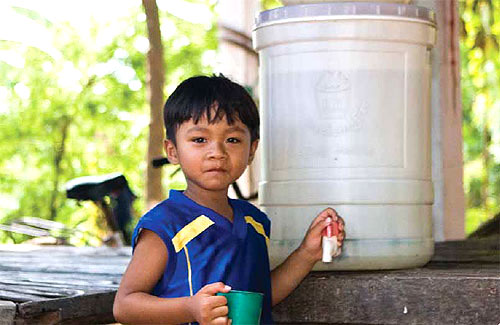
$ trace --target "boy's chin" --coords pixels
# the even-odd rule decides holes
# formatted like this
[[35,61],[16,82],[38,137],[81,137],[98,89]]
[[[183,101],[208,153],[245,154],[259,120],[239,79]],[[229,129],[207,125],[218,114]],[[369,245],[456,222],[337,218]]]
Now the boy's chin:
[[224,180],[220,179],[216,180],[217,179],[204,179],[203,181],[199,182],[193,182],[196,186],[201,188],[207,191],[216,192],[223,192],[227,194],[229,187],[235,180],[232,180],[228,178]]
[[227,193],[230,184],[204,184],[203,188],[206,190],[216,192],[223,192]]

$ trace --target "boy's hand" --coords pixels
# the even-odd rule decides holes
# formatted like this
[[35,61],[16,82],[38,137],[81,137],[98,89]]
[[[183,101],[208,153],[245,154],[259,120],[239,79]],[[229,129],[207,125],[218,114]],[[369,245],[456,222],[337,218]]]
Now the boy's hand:
[[228,312],[227,299],[223,296],[216,296],[216,293],[221,292],[225,293],[230,291],[231,287],[225,285],[221,282],[215,282],[207,285],[200,289],[192,298],[192,302],[189,307],[190,310],[196,321],[203,325],[208,324],[219,324],[223,325],[230,324],[230,321],[227,316]]
[[[341,248],[345,237],[345,233],[344,228],[345,224],[343,219],[339,216],[335,210],[331,208],[327,208],[320,213],[312,222],[298,250],[304,258],[305,258],[313,264],[322,259],[322,231],[332,222],[337,222],[339,233],[337,237],[338,250],[334,257],[339,256],[341,252]],[[330,222],[326,219],[331,218]]]

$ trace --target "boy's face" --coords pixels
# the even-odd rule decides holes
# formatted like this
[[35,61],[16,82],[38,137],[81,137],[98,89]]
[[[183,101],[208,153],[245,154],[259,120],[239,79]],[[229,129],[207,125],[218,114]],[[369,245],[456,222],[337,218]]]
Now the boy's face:
[[238,119],[230,126],[225,118],[210,125],[204,116],[196,125],[192,119],[181,124],[176,130],[176,145],[170,140],[165,140],[165,149],[171,163],[180,164],[186,178],[189,189],[227,192],[229,185],[241,176],[249,163],[253,160],[258,144],[258,140],[251,142],[250,132],[247,126]]

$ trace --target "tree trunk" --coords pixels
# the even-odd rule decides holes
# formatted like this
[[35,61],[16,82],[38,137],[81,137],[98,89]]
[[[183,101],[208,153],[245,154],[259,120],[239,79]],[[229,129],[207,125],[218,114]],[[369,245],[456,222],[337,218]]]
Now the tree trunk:
[[59,184],[61,173],[61,163],[64,156],[65,150],[65,146],[69,127],[71,120],[68,116],[64,116],[61,122],[61,137],[60,142],[56,144],[54,160],[54,170],[53,189],[50,200],[50,211],[49,220],[55,220],[57,216],[57,212],[58,204],[57,200],[59,192]]
[[157,5],[155,0],[141,0],[145,11],[150,47],[147,56],[147,90],[150,103],[150,118],[147,159],[146,192],[146,205],[148,209],[164,199],[162,187],[162,174],[161,169],[154,169],[151,163],[153,159],[163,156],[163,147],[164,131],[162,115],[163,100],[164,74],[163,49],[162,45],[158,9]]

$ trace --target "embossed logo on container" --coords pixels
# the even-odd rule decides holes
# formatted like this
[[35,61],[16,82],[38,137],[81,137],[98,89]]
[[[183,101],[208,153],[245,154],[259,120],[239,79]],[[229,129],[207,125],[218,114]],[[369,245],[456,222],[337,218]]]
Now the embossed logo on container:
[[314,95],[316,102],[316,108],[318,112],[317,127],[315,128],[321,135],[329,136],[359,129],[362,120],[366,111],[366,104],[359,102],[353,102],[352,97],[352,86],[348,74],[340,71],[326,71],[320,75],[314,87]]

